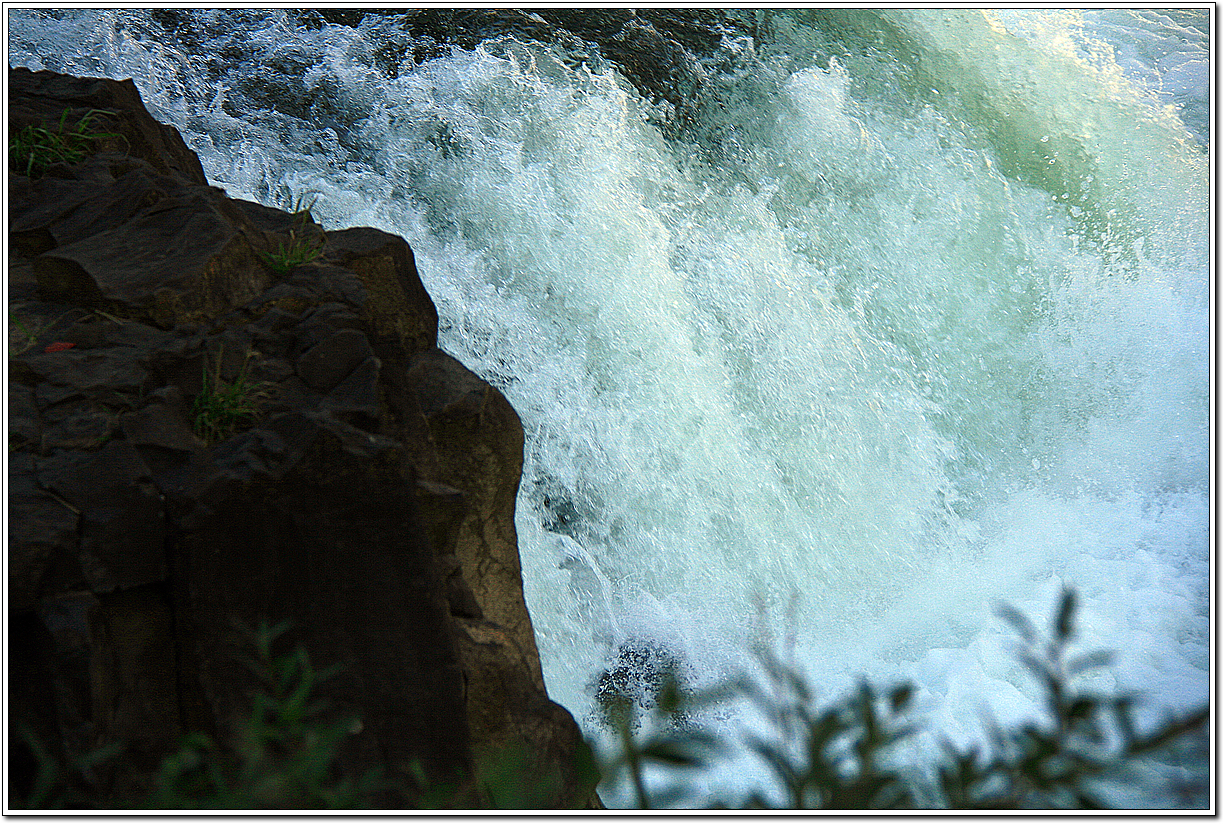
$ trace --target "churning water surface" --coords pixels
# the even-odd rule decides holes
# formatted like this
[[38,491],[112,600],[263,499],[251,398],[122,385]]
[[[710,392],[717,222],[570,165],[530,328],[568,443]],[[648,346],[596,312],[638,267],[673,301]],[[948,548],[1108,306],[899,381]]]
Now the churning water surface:
[[[408,238],[441,316],[441,346],[506,392],[528,433],[517,520],[526,589],[550,693],[601,741],[593,681],[626,642],[669,650],[698,684],[735,672],[763,633],[777,637],[826,698],[865,674],[881,682],[912,679],[924,724],[960,744],[981,739],[985,715],[1009,722],[1035,713],[1037,695],[991,609],[1002,601],[1044,620],[1063,585],[1079,590],[1082,642],[1121,653],[1101,688],[1141,690],[1153,709],[1184,711],[1207,700],[1209,681],[1209,395],[1208,12],[1110,11],[758,12],[769,39],[725,38],[689,125],[665,139],[666,105],[643,100],[614,68],[508,39],[388,70],[379,49],[406,39],[394,16],[370,16],[358,27],[297,25],[288,11],[184,10],[172,26],[152,10],[10,10],[9,64],[134,79],[154,115],[180,128],[215,186],[281,208],[309,200],[327,229],[369,224]],[[760,769],[743,763],[704,776],[696,795],[751,788]],[[1139,786],[1118,803],[1161,806],[1166,798]],[[629,803],[609,787],[604,801]]]

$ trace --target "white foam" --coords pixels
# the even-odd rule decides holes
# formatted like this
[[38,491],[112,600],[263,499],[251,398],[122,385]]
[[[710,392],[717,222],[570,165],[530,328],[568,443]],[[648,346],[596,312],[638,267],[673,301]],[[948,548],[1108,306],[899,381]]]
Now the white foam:
[[[533,48],[457,51],[390,80],[369,68],[378,28],[290,31],[281,17],[251,15],[246,37],[214,24],[264,63],[288,55],[305,62],[300,83],[327,99],[338,121],[327,126],[273,112],[232,111],[243,77],[223,71],[210,87],[174,47],[151,41],[142,12],[91,11],[52,16],[14,10],[12,62],[134,75],[155,112],[170,115],[230,193],[285,207],[311,194],[327,228],[368,224],[407,236],[441,316],[441,345],[503,389],[522,417],[528,440],[516,519],[526,587],[550,692],[595,734],[589,683],[618,642],[647,637],[684,653],[698,679],[712,680],[747,662],[746,645],[770,624],[827,696],[851,684],[854,675],[914,680],[928,722],[960,743],[981,739],[980,708],[1005,721],[1031,716],[1037,692],[1013,659],[992,606],[1004,600],[1035,616],[1047,616],[1064,584],[1081,591],[1083,643],[1123,650],[1109,687],[1148,689],[1155,706],[1186,709],[1206,699],[1208,658],[1207,180],[1205,159],[1151,89],[1196,95],[1199,50],[1175,46],[1177,21],[1071,14],[896,13],[893,17],[948,73],[926,103],[898,102],[879,83],[893,57],[863,56],[786,70],[760,65],[742,82],[770,97],[745,96],[717,114],[739,141],[725,169],[660,136],[628,83]],[[982,94],[981,110],[1013,119],[1014,130],[994,133],[947,97]],[[745,788],[760,774],[740,761],[707,778],[706,789]],[[1113,26],[1129,31],[1135,48],[1116,59],[1093,38]],[[1056,182],[1081,182],[1072,198]]]

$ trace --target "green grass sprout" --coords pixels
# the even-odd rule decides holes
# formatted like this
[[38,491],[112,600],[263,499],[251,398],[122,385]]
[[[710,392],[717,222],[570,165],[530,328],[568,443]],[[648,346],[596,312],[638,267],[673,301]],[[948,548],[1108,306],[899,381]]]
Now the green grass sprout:
[[321,233],[317,236],[308,236],[306,228],[314,223],[312,210],[316,201],[313,197],[310,203],[303,205],[304,196],[299,196],[292,206],[293,221],[286,241],[280,241],[274,251],[260,253],[261,259],[276,273],[285,274],[298,266],[315,260],[322,254],[325,244],[325,236]]
[[73,125],[68,124],[69,109],[63,112],[55,130],[30,124],[12,134],[9,141],[10,170],[34,178],[41,177],[52,164],[59,163],[76,163],[86,158],[93,150],[95,140],[122,137],[118,132],[100,132],[93,129],[95,117],[113,113],[91,109]]
[[249,379],[249,366],[252,353],[248,354],[238,375],[233,382],[227,384],[220,378],[224,351],[222,347],[216,358],[214,373],[210,375],[207,356],[203,368],[203,387],[193,403],[192,411],[194,432],[210,445],[233,435],[238,429],[254,420],[259,414],[258,402],[269,395],[266,383],[252,383]]

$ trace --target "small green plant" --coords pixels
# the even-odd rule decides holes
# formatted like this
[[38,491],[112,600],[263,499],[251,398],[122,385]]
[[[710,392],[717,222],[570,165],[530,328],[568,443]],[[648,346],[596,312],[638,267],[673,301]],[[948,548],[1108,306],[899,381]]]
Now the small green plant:
[[216,358],[214,371],[210,374],[207,355],[204,360],[202,390],[196,397],[192,407],[193,427],[195,433],[210,445],[226,438],[233,434],[242,426],[254,420],[259,413],[258,402],[268,395],[267,384],[250,382],[249,369],[252,353],[248,353],[234,382],[227,384],[221,378],[224,351],[222,347]]
[[16,725],[17,738],[26,746],[38,765],[27,795],[23,797],[16,794],[10,783],[10,803],[13,808],[27,810],[69,809],[90,806],[90,789],[95,783],[94,769],[117,756],[125,749],[122,743],[115,742],[71,759],[65,766],[25,723]]
[[298,266],[316,259],[321,255],[325,246],[325,239],[321,233],[317,236],[310,236],[306,227],[314,222],[312,211],[315,200],[303,206],[303,199],[300,195],[292,207],[293,221],[286,241],[278,241],[275,251],[259,253],[261,258],[276,274],[285,274]]
[[74,126],[68,123],[69,109],[62,113],[57,127],[53,130],[30,124],[12,134],[9,141],[9,155],[10,167],[13,171],[31,177],[41,177],[53,163],[77,163],[89,155],[93,148],[94,142],[100,139],[123,137],[119,133],[95,131],[93,121],[99,115],[112,114],[99,110],[89,110]]
[[260,690],[253,695],[250,715],[227,746],[201,733],[188,734],[178,751],[161,762],[154,788],[141,806],[158,809],[342,809],[368,806],[385,783],[376,769],[359,776],[343,775],[335,768],[339,745],[361,727],[356,717],[326,724],[320,719],[327,706],[313,695],[316,686],[339,671],[337,666],[315,671],[304,647],[279,655],[273,654],[273,643],[290,627],[287,621],[272,627],[263,621],[257,630],[243,629],[255,653],[243,661],[260,682]]
[[322,253],[324,244],[317,239],[313,238],[299,237],[296,230],[290,229],[287,241],[278,241],[276,249],[272,252],[261,253],[261,257],[270,268],[278,274],[285,274],[298,266],[316,260]]
[[[36,342],[41,333],[46,330],[46,326],[33,331],[10,310],[9,314],[10,332],[10,339],[8,351],[10,357],[14,357],[28,351]],[[17,334],[13,334],[12,327],[16,327]]]

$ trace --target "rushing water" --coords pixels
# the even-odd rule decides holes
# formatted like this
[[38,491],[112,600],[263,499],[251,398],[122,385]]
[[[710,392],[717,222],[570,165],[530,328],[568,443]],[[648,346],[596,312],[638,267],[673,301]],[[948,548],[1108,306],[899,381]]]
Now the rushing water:
[[[1010,654],[993,606],[1002,600],[1043,618],[1064,584],[1080,590],[1082,640],[1122,653],[1102,687],[1141,690],[1153,708],[1186,710],[1209,697],[1209,411],[1208,12],[1107,11],[758,12],[762,40],[727,38],[708,66],[710,80],[688,128],[665,139],[666,105],[642,100],[613,69],[510,40],[388,70],[384,47],[405,42],[394,17],[369,17],[359,28],[295,26],[287,11],[187,11],[191,24],[169,33],[153,10],[9,11],[9,64],[135,79],[153,114],[181,129],[213,182],[237,196],[283,207],[309,199],[326,228],[373,225],[408,238],[441,316],[441,345],[506,392],[528,435],[517,520],[526,589],[550,693],[599,738],[591,684],[621,643],[644,640],[677,654],[698,684],[735,670],[762,630],[777,634],[825,696],[849,686],[855,674],[914,681],[926,725],[961,743],[980,739],[984,714],[1006,721],[1032,714],[1036,692]],[[752,786],[756,769],[743,763],[705,777],[710,792]],[[1168,804],[1140,787],[1119,803]]]

